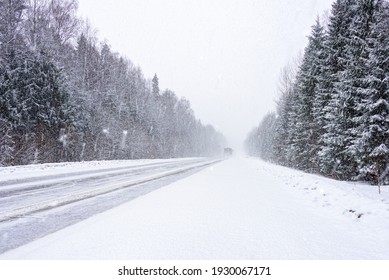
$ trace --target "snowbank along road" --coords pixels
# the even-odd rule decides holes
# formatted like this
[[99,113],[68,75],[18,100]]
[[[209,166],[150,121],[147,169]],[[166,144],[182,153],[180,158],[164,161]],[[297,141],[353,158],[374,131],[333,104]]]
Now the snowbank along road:
[[[389,259],[389,187],[383,187],[382,194],[378,194],[377,188],[366,184],[341,182],[269,164],[256,159],[246,158],[233,158],[206,167],[201,171],[119,206],[57,231],[35,241],[4,253],[0,257],[4,259]],[[2,242],[11,236],[2,229]],[[72,216],[70,210],[67,219]],[[94,204],[99,202],[92,198]]]

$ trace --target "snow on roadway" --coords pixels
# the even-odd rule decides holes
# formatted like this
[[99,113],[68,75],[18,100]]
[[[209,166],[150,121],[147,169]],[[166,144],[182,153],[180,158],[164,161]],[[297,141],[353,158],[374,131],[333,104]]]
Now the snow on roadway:
[[376,188],[368,185],[340,182],[268,164],[256,159],[244,158],[234,158],[207,168],[203,171],[113,209],[1,255],[1,259],[389,259],[389,187],[383,187],[383,194],[379,196]]
[[97,171],[106,169],[137,166],[143,166],[149,164],[165,163],[179,161],[191,161],[201,158],[186,158],[178,159],[175,158],[171,159],[151,159],[129,160],[118,160],[96,161],[73,162],[53,163],[35,164],[18,166],[0,167],[0,183],[12,180],[18,180],[34,178],[38,178],[43,176],[60,175],[65,175],[76,172]]

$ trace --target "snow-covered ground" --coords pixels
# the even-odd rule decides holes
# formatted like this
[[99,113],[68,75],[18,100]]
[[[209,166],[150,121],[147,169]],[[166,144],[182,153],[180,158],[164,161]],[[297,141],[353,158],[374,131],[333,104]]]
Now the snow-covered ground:
[[340,182],[273,165],[251,158],[233,158],[207,168],[200,172],[124,204],[1,255],[0,259],[389,259],[389,190],[387,186],[382,188],[382,195],[378,194],[377,188],[363,184]]

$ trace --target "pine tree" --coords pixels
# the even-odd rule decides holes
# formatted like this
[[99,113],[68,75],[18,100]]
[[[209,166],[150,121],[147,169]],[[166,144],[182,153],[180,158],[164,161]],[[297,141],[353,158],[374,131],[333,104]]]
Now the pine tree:
[[33,97],[33,104],[31,107],[31,115],[35,117],[35,122],[37,134],[37,144],[41,154],[42,161],[47,162],[54,162],[63,160],[62,156],[66,154],[62,151],[67,149],[66,134],[71,131],[74,124],[74,109],[70,103],[69,98],[69,94],[66,82],[62,70],[55,66],[54,62],[42,52],[35,60],[34,68],[35,72],[31,79],[35,82],[30,92]]
[[358,134],[354,144],[358,156],[360,156],[360,179],[368,180],[376,184],[389,183],[389,59],[389,3],[382,1],[376,1],[372,18],[370,31],[367,37],[367,44],[366,48],[369,53],[366,63],[367,70],[362,81],[364,88],[362,92],[364,99],[359,108],[361,113],[360,121],[357,127]]
[[293,132],[293,106],[295,90],[294,85],[295,74],[298,63],[290,63],[282,70],[279,85],[280,99],[277,105],[277,120],[275,126],[275,135],[274,158],[279,164],[287,166],[291,166],[291,159],[289,155],[290,151],[291,140],[291,136]]
[[13,141],[11,133],[12,133],[11,127],[7,120],[1,119],[0,120],[0,166],[4,166],[9,165],[13,163],[14,155],[14,141]]
[[61,153],[62,147],[59,141],[60,129],[65,129],[72,125],[73,121],[73,112],[68,100],[68,95],[63,75],[59,69],[52,63],[48,57],[43,54],[37,55],[27,50],[16,50],[7,57],[6,62],[7,66],[0,79],[2,82],[0,86],[1,102],[1,112],[0,118],[7,120],[13,132],[14,137],[15,149],[18,155],[15,159],[15,162],[21,164],[35,161],[53,162],[61,160]]
[[156,74],[155,74],[152,80],[152,92],[154,96],[158,96],[160,91],[159,86],[159,80]]
[[317,142],[319,132],[319,128],[314,119],[319,108],[314,108],[315,99],[317,98],[317,86],[319,78],[322,72],[323,63],[322,58],[324,39],[324,30],[317,18],[316,24],[312,28],[312,32],[309,38],[309,43],[305,50],[303,60],[296,78],[296,86],[295,101],[296,105],[295,128],[292,148],[293,158],[295,162],[295,167],[311,172],[317,168],[315,160],[318,147]]
[[274,143],[275,131],[276,115],[273,113],[268,113],[263,119],[257,130],[257,137],[256,141],[258,142],[258,153],[261,158],[267,161],[273,161],[274,157]]
[[357,178],[358,176],[361,159],[365,153],[357,143],[356,139],[361,135],[361,128],[364,121],[362,117],[365,104],[367,90],[366,75],[368,75],[367,62],[369,55],[367,44],[367,38],[370,31],[376,7],[375,0],[369,0],[365,1],[359,1],[355,4],[354,13],[349,29],[350,31],[345,51],[345,56],[347,60],[347,67],[338,73],[341,78],[340,82],[336,84],[336,88],[339,93],[339,103],[342,104],[342,110],[344,118],[343,128],[344,146],[342,153],[345,164],[341,165],[344,175],[348,178]]
[[342,75],[347,67],[348,61],[346,54],[346,50],[350,37],[350,26],[356,10],[356,0],[337,0],[332,7],[332,13],[330,20],[328,34],[325,46],[325,63],[326,67],[323,70],[327,79],[320,79],[319,94],[323,96],[329,96],[328,102],[323,109],[325,116],[325,131],[321,136],[319,140],[322,146],[319,152],[319,163],[321,171],[326,175],[338,178],[346,178],[354,167],[350,165],[350,157],[344,152],[349,145],[351,140],[345,132],[351,128],[351,121],[352,113],[347,105],[343,101],[348,100],[349,95],[343,92]]

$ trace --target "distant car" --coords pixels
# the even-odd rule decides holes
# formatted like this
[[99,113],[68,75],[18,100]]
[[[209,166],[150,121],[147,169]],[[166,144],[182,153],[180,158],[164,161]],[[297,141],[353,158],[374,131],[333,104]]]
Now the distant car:
[[228,147],[224,149],[224,155],[227,156],[232,156],[233,152],[233,149]]

